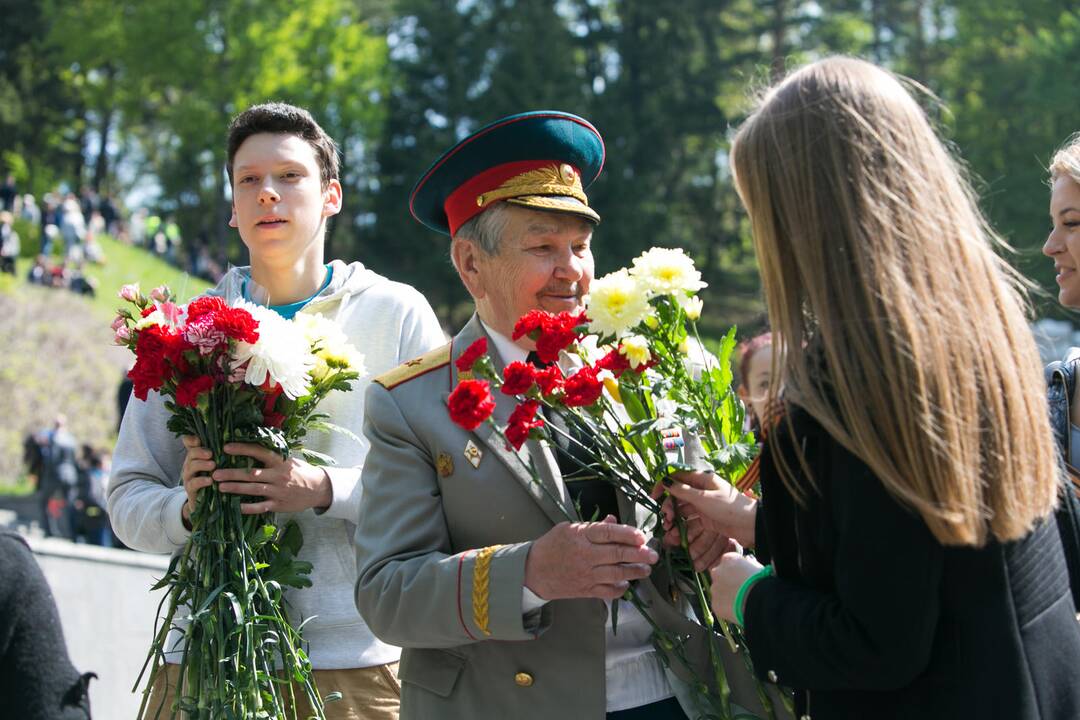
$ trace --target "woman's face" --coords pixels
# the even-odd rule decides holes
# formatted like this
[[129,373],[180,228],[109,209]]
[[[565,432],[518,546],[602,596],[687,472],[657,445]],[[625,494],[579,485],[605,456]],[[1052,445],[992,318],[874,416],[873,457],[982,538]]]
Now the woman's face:
[[1080,308],[1080,184],[1067,175],[1062,175],[1053,181],[1050,208],[1052,229],[1043,247],[1043,253],[1052,259],[1057,272],[1056,281],[1059,288],[1058,299],[1061,304],[1068,307]]
[[757,350],[750,359],[747,375],[738,389],[739,396],[759,422],[765,417],[765,411],[771,379],[772,353],[772,347],[767,345]]

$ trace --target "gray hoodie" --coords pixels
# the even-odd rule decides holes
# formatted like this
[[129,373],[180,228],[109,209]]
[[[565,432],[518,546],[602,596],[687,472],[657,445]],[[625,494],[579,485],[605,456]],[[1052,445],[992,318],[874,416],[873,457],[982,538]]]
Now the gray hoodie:
[[[369,445],[361,433],[365,391],[372,378],[445,342],[445,337],[426,299],[412,287],[389,280],[355,263],[332,262],[332,282],[301,311],[326,317],[338,323],[364,357],[367,374],[347,393],[333,393],[324,400],[319,410],[328,413],[331,421],[362,437],[359,443],[340,434],[310,433],[306,446],[335,458],[337,465],[326,469],[333,488],[333,502],[325,512],[306,511],[288,515],[298,522],[305,538],[300,557],[313,563],[312,588],[286,591],[293,621],[316,617],[304,627],[313,666],[318,669],[370,667],[398,660],[399,650],[376,639],[356,611],[353,593],[357,575],[353,538],[361,501],[360,476]],[[191,533],[182,524],[181,511],[187,498],[179,480],[185,452],[181,440],[165,428],[168,415],[160,395],[151,391],[146,402],[133,398],[126,408],[115,451],[110,482],[107,491],[109,514],[117,536],[127,545],[140,551],[177,554]],[[250,272],[247,268],[233,268],[213,292],[230,300]]]

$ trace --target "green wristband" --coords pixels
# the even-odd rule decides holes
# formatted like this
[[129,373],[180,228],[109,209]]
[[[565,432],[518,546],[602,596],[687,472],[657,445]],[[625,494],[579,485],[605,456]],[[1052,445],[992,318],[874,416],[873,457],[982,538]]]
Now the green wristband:
[[740,626],[744,626],[743,606],[745,598],[750,589],[758,580],[774,575],[774,567],[769,563],[760,570],[745,580],[739,588],[736,594],[733,605],[733,613],[735,618],[735,622]]

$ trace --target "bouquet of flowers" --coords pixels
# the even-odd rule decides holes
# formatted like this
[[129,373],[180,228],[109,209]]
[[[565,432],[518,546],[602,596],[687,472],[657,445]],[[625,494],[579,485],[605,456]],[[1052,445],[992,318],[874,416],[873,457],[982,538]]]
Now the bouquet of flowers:
[[[314,464],[328,464],[330,458],[301,447],[308,429],[339,430],[317,411],[318,403],[332,391],[345,390],[364,373],[363,360],[336,325],[319,315],[299,314],[290,322],[267,308],[242,301],[230,305],[218,297],[200,296],[184,306],[176,304],[167,286],[143,295],[137,285],[125,285],[119,294],[131,307],[120,310],[112,325],[116,343],[132,350],[137,360],[130,374],[134,395],[144,401],[150,391],[160,392],[171,415],[167,427],[178,435],[195,435],[212,454],[218,468],[255,466],[251,458],[226,455],[222,448],[229,442],[255,443],[286,457],[295,452]],[[139,715],[143,718],[151,685],[163,664],[168,636],[178,611],[187,614],[180,641],[180,682],[172,714],[198,719],[295,717],[294,687],[299,687],[320,719],[324,717],[322,700],[312,679],[311,666],[302,644],[301,629],[288,622],[283,589],[309,587],[310,563],[296,559],[303,540],[294,521],[278,528],[272,514],[243,515],[238,495],[222,493],[213,485],[199,491],[189,540],[154,590],[168,587],[167,606],[136,689],[149,666],[150,674]]]
[[[495,428],[515,450],[531,437],[577,446],[571,456],[585,475],[608,480],[638,505],[650,509],[654,524],[646,530],[658,529],[662,510],[655,491],[674,470],[706,467],[729,479],[747,479],[736,486],[745,491],[754,473],[747,474],[758,448],[753,435],[743,430],[744,409],[732,387],[731,356],[735,346],[735,328],[725,334],[716,357],[706,351],[695,326],[703,307],[697,292],[705,286],[691,259],[680,250],[653,248],[634,260],[633,265],[593,281],[584,312],[578,314],[532,311],[518,320],[512,339],[533,338],[539,365],[512,361],[497,375],[482,338],[456,360],[459,371],[464,375],[448,400],[452,420],[469,430],[492,418],[491,386],[520,399],[504,428]],[[677,588],[688,595],[702,625],[709,629],[713,676],[697,687],[712,717],[731,718],[730,690],[720,658],[720,643],[727,642],[734,651],[742,641],[738,629],[714,618],[709,608],[709,573],[695,571],[690,559],[685,519],[676,517],[683,546],[661,553]],[[653,624],[655,643],[665,660],[690,667],[680,641]],[[578,357],[581,366],[566,376],[555,362],[563,351]],[[769,715],[774,716],[772,699],[759,683],[758,696]],[[625,597],[651,621],[648,610],[631,588]],[[563,423],[544,422],[555,411]],[[612,622],[617,623],[617,604],[613,604]],[[525,457],[534,478],[538,476]],[[742,655],[749,668],[749,654]]]

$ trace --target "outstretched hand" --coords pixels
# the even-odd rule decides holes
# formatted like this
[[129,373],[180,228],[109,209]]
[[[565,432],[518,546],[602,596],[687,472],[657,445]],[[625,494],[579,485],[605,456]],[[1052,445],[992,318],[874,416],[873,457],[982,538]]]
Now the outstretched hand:
[[570,598],[589,598],[612,599],[620,597],[629,586],[629,581],[648,577],[659,555],[646,545],[646,536],[640,529],[631,526],[618,524],[611,514],[601,522],[560,523],[532,543],[525,565],[525,584],[533,593],[546,600]]
[[669,496],[663,504],[662,509],[665,531],[665,544],[677,544],[679,531],[675,522],[676,502],[679,514],[687,520],[688,529],[698,523],[705,530],[734,540],[746,547],[754,547],[757,502],[741,493],[731,485],[710,472],[679,472],[672,476],[673,482],[667,486],[658,485],[653,494],[658,498],[666,490]]

